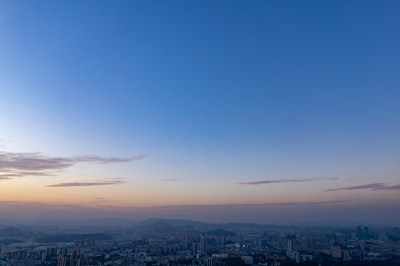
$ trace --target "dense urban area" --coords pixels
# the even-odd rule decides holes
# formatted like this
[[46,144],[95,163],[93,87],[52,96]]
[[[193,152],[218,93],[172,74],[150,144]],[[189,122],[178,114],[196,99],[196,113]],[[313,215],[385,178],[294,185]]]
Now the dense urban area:
[[210,266],[225,265],[369,265],[400,265],[400,229],[396,227],[369,227],[365,226],[345,227],[332,227],[280,226],[236,223],[212,224],[183,220],[150,219],[142,222],[128,221],[101,221],[92,226],[84,225],[46,225],[42,224],[30,225],[0,225],[0,265],[55,265],[59,266],[102,265],[204,265]]

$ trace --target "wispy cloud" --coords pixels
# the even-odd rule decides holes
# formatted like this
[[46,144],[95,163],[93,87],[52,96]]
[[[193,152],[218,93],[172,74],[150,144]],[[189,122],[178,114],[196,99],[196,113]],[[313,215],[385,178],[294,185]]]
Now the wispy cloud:
[[116,185],[125,183],[125,181],[121,180],[108,180],[110,181],[92,182],[72,182],[60,183],[47,185],[43,186],[49,188],[60,187],[78,187],[97,186],[112,185]]
[[261,185],[265,184],[282,183],[298,183],[315,181],[324,180],[328,181],[332,180],[336,180],[340,178],[337,177],[322,177],[318,178],[314,178],[298,179],[285,179],[265,180],[258,181],[244,182],[238,182],[234,184],[245,185]]
[[101,197],[97,197],[91,202],[94,203],[102,203],[107,202],[109,201],[105,198]]
[[142,155],[124,158],[114,157],[103,157],[91,155],[71,157],[57,157],[47,156],[40,153],[22,153],[0,152],[0,172],[2,176],[10,178],[12,177],[35,176],[45,176],[52,175],[52,172],[62,170],[79,163],[90,163],[101,164],[130,162],[143,159],[148,155]]
[[328,189],[324,191],[328,192],[345,190],[364,190],[383,191],[387,191],[400,190],[400,185],[387,185],[383,183],[370,183],[372,184],[367,184],[363,185],[353,186],[338,188]]
[[101,197],[97,197],[95,198],[91,201],[88,203],[91,204],[95,205],[102,204],[109,202],[110,201],[105,198]]
[[163,178],[165,179],[161,179],[158,181],[171,182],[175,182],[180,181],[180,179],[168,178]]
[[[5,171],[2,172],[6,174],[0,174],[0,180],[3,176],[4,179],[12,179],[13,177],[17,177],[34,176],[49,176],[54,175],[45,171],[41,172],[24,171],[20,172],[16,171],[12,172],[12,171],[8,173]],[[1,169],[0,171],[2,171]]]
[[93,199],[97,200],[102,201],[106,199],[103,197],[97,197]]

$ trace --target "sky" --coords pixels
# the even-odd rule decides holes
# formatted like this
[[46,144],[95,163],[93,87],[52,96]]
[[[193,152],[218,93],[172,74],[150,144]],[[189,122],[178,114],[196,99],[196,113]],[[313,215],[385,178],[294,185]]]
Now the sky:
[[182,218],[213,222],[248,222],[286,224],[307,223],[356,223],[387,225],[400,225],[400,41],[400,3],[396,1],[87,1],[6,1],[0,3],[0,217],[14,219],[54,218],[69,212],[70,217],[83,217],[143,219],[153,217]]

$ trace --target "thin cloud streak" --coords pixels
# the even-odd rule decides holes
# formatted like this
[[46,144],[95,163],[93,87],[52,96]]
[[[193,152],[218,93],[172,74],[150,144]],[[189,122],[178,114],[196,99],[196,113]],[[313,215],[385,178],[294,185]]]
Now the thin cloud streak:
[[298,183],[315,181],[324,180],[328,181],[332,180],[336,180],[340,178],[337,177],[324,177],[320,178],[316,178],[300,179],[285,179],[265,180],[248,182],[238,182],[234,184],[245,185],[261,185],[265,184],[282,183]]
[[13,177],[17,177],[34,176],[52,176],[53,174],[46,172],[13,172],[15,173],[2,174],[1,173],[0,178],[2,177],[6,177],[7,179],[11,179]]
[[329,192],[347,190],[363,190],[382,191],[389,191],[400,190],[400,185],[396,185],[390,186],[386,185],[383,183],[373,183],[369,184],[356,186],[354,186],[339,188],[329,189],[325,190],[325,192]]
[[93,182],[74,182],[60,183],[47,185],[43,186],[49,188],[58,187],[78,187],[97,186],[112,185],[116,185],[125,183],[125,181],[119,180],[116,180],[114,181]]
[[94,198],[94,200],[90,201],[89,204],[96,205],[103,204],[109,202],[108,200],[102,197],[98,197]]

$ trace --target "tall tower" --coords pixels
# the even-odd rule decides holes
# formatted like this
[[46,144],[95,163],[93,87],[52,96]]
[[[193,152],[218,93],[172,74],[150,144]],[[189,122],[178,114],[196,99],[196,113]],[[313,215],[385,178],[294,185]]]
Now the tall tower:
[[292,253],[293,251],[293,244],[291,240],[288,240],[287,249],[288,253]]
[[293,245],[292,240],[288,240],[287,244],[286,253],[286,257],[287,255],[290,259],[293,255]]

